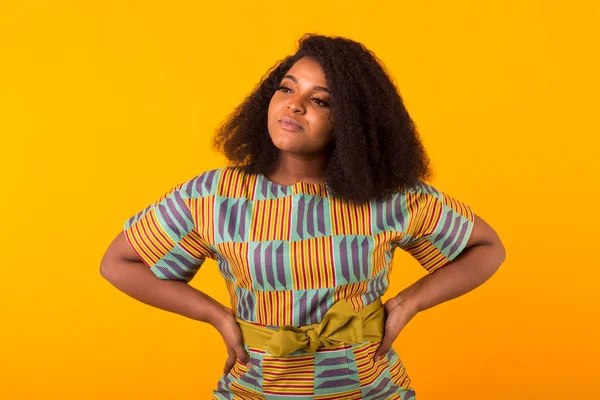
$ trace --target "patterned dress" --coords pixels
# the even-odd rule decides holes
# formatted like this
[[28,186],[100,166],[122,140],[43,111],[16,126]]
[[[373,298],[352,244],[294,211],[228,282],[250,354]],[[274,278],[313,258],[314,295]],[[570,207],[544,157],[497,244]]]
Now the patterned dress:
[[[232,307],[240,319],[274,328],[285,325],[299,326],[318,323],[327,310],[339,299],[344,299],[357,311],[381,297],[388,289],[394,249],[399,247],[412,255],[430,273],[450,262],[463,250],[472,231],[474,215],[470,207],[424,183],[417,188],[393,194],[384,199],[358,204],[328,195],[328,185],[299,182],[290,186],[275,184],[261,174],[249,174],[236,167],[226,167],[205,172],[171,189],[152,204],[125,222],[124,231],[131,246],[155,275],[162,279],[190,281],[207,258],[215,259],[229,293]],[[310,353],[302,350],[280,357],[269,354],[266,350],[245,346],[255,367],[249,369],[238,361],[228,374],[221,377],[212,393],[212,399],[280,399],[291,396],[295,399],[415,399],[415,394],[403,363],[393,349],[377,362],[372,359],[379,342],[365,342]]]

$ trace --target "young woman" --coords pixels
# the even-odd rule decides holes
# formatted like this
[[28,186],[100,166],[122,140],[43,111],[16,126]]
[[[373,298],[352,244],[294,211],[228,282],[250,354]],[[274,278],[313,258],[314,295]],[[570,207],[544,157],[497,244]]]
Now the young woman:
[[[375,55],[359,43],[345,38],[307,35],[300,40],[297,52],[276,64],[218,131],[214,144],[232,161],[232,166],[204,172],[166,192],[164,196],[125,222],[124,229],[109,247],[101,264],[101,273],[112,285],[141,302],[213,325],[223,337],[228,353],[223,376],[212,393],[213,399],[277,399],[288,394],[300,399],[415,399],[415,394],[403,363],[391,346],[401,330],[417,313],[464,294],[482,284],[500,267],[506,253],[495,231],[463,203],[425,183],[430,174],[427,158],[415,127],[394,84]],[[397,246],[411,254],[429,273],[384,303],[380,300],[389,285],[393,252]],[[207,257],[215,260],[229,290],[232,308],[226,307],[188,284]]]

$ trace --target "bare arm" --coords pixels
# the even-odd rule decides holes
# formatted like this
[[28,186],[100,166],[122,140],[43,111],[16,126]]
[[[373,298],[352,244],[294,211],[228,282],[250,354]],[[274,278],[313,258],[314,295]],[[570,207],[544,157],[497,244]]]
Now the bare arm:
[[114,286],[122,292],[143,303],[196,320],[209,323],[217,329],[225,341],[229,355],[224,371],[228,372],[237,357],[244,364],[249,363],[250,359],[245,350],[239,329],[235,320],[233,310],[219,303],[211,297],[182,281],[163,280],[154,275],[130,246],[122,231],[110,245],[102,259],[100,266],[100,274]]
[[199,321],[210,323],[217,321],[220,314],[226,311],[225,307],[207,295],[189,285],[185,282],[160,279],[153,274],[128,244],[123,232],[121,232],[110,245],[101,261],[100,274],[119,290],[143,303]]
[[478,287],[490,278],[498,269],[505,259],[506,253],[504,247],[495,231],[481,218],[475,215],[473,230],[464,250],[452,262],[432,273],[423,277],[399,293],[395,298],[415,313],[420,312],[439,304],[460,296]]
[[471,291],[485,282],[496,272],[505,259],[505,249],[498,236],[492,228],[479,217],[475,215],[473,230],[465,248],[453,261],[432,273],[421,278],[389,300],[384,305],[387,316],[384,336],[381,343],[374,356],[376,361],[385,355],[400,332],[409,321],[418,313]]

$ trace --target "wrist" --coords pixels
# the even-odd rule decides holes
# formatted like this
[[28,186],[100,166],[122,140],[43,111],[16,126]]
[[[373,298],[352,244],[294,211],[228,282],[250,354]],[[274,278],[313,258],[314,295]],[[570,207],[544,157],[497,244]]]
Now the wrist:
[[219,303],[215,303],[208,307],[207,317],[206,322],[213,326],[220,332],[222,324],[230,318],[235,317],[233,310],[226,307]]
[[411,319],[413,317],[421,311],[419,305],[414,296],[407,296],[399,293],[395,298],[397,305],[402,307],[406,312]]

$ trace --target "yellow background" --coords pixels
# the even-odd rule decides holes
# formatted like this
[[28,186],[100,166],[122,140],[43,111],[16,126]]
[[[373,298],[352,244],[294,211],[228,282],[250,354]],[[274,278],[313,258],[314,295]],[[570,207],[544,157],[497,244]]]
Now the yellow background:
[[[0,398],[17,399],[208,399],[220,376],[226,352],[217,332],[210,326],[146,306],[119,292],[99,275],[99,261],[125,220],[145,207],[171,187],[203,171],[225,165],[223,158],[210,150],[210,139],[217,125],[240,103],[274,62],[295,50],[297,39],[305,32],[340,35],[363,42],[386,62],[421,133],[436,172],[431,184],[467,203],[499,233],[507,249],[507,261],[490,281],[471,293],[417,315],[393,344],[406,365],[419,399],[597,399],[600,348],[598,331],[600,263],[598,259],[599,220],[600,12],[593,2],[534,1],[334,2],[219,1],[209,5],[194,1],[4,1],[0,7],[0,166],[2,173],[2,210]],[[398,250],[394,262],[393,284],[386,299],[425,273],[414,260]],[[224,284],[213,261],[208,260],[191,284],[229,305]]]

